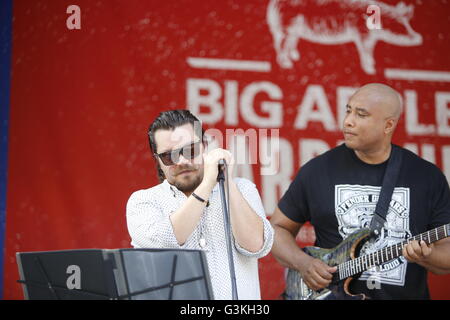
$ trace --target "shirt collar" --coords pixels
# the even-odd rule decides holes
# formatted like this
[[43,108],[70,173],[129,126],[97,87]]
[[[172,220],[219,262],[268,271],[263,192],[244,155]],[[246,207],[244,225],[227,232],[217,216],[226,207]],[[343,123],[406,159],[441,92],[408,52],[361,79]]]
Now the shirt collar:
[[[185,196],[185,194],[176,187],[177,186],[172,185],[165,179],[162,183],[162,185],[163,189],[172,194],[173,194],[174,197],[176,197],[180,195]],[[214,187],[212,191],[212,193],[218,192],[219,188],[219,184],[217,183]]]

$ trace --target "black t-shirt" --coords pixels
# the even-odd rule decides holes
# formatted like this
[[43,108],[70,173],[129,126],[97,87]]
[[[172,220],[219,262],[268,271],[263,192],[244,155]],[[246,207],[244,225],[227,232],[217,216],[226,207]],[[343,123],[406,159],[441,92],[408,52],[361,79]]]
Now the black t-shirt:
[[[381,164],[371,165],[360,160],[353,151],[343,144],[310,161],[303,166],[278,204],[279,209],[291,220],[301,223],[309,221],[314,227],[316,235],[316,246],[324,248],[333,248],[351,233],[362,228],[368,228],[376,205],[376,201],[380,191],[387,161]],[[448,182],[442,172],[433,164],[424,160],[408,150],[399,147],[403,155],[401,169],[393,194],[391,203],[382,235],[379,239],[362,250],[362,254],[374,251],[450,222],[450,195]],[[366,271],[359,278],[351,283],[351,292],[364,293],[373,299],[429,299],[426,269],[414,263],[408,263],[403,256],[381,265],[380,271]]]

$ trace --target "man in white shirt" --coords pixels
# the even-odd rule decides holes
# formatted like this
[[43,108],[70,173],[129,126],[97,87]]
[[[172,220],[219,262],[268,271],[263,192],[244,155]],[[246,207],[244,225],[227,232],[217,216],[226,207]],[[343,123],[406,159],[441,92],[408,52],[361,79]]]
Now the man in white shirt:
[[[180,248],[205,250],[215,299],[232,299],[231,284],[221,201],[217,180],[219,160],[224,159],[227,164],[227,171],[230,178],[233,170],[234,162],[232,154],[228,151],[220,148],[207,152],[203,130],[194,130],[201,127],[199,120],[187,110],[171,110],[160,114],[151,125],[148,132],[151,150],[157,163],[161,184],[151,188],[134,192],[127,203],[127,223],[133,246],[137,248]],[[232,238],[232,249],[235,268],[238,299],[260,299],[260,292],[257,259],[269,254],[273,241],[273,230],[265,215],[261,199],[255,185],[248,180],[241,178],[229,179],[229,202]]]

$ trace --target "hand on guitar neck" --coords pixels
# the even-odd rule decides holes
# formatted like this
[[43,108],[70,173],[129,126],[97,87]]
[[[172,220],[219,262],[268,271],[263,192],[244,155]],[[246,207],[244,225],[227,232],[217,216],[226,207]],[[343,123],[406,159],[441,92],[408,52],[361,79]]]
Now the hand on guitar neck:
[[307,254],[302,252],[303,257],[302,258],[302,262],[298,269],[304,281],[309,288],[316,291],[325,288],[329,286],[332,280],[333,273],[337,271],[337,267],[331,267],[321,260],[310,256]]
[[450,247],[450,238],[446,238],[439,241],[439,242],[427,244],[425,241],[412,241],[403,247],[402,254],[408,262],[412,263],[416,263],[427,269],[435,274],[445,274],[449,273],[448,267],[445,267],[445,261],[450,261],[448,257],[443,256],[438,251],[445,252],[449,250],[435,250],[436,245],[438,248],[445,246]]
[[426,263],[426,261],[427,257],[431,254],[434,244],[427,245],[425,241],[421,240],[420,243],[417,241],[412,241],[408,244],[403,247],[402,255],[410,262],[421,264],[422,263]]

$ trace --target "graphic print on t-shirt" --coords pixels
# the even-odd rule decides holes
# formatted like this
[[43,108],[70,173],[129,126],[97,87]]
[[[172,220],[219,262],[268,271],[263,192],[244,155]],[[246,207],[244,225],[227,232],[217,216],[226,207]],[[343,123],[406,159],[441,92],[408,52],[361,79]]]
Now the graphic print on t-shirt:
[[[339,227],[339,233],[344,239],[352,233],[362,228],[369,228],[370,224],[378,199],[380,193],[381,187],[357,185],[346,185],[335,185],[335,212]],[[409,228],[410,196],[410,192],[409,188],[395,188],[392,197],[385,224],[380,236],[376,239],[365,244],[361,250],[360,255],[367,254],[399,242],[411,236]],[[407,263],[405,258],[402,256],[398,258],[385,263],[376,268],[371,269],[363,273],[358,280],[375,280],[385,284],[402,286],[404,285]]]

